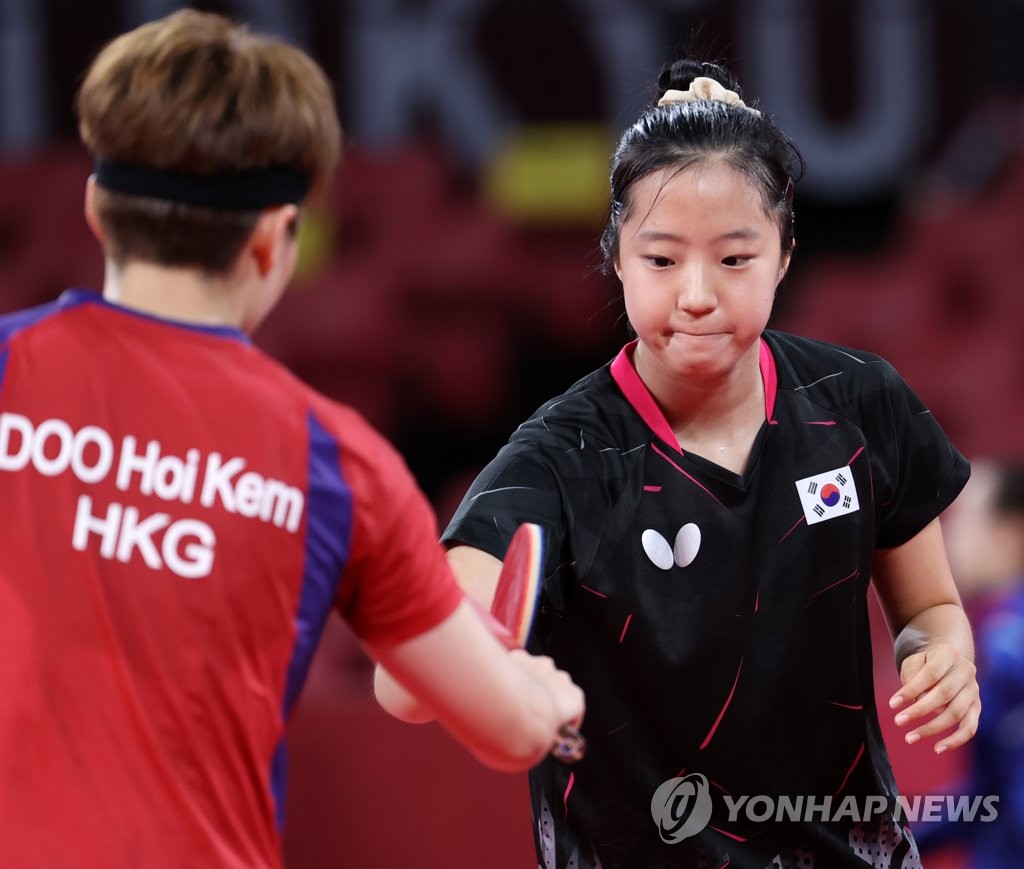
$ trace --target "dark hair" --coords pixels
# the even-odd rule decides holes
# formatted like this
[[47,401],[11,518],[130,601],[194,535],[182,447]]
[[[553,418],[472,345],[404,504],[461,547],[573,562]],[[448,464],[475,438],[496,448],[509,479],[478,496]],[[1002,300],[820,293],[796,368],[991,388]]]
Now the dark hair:
[[[804,164],[797,148],[765,114],[716,100],[701,100],[657,106],[656,102],[622,135],[611,162],[611,189],[609,219],[601,240],[605,266],[610,269],[618,253],[620,226],[629,215],[631,190],[634,183],[652,172],[667,167],[682,169],[712,159],[724,162],[743,174],[761,194],[766,214],[778,221],[782,250],[790,253],[794,244],[793,192],[795,182],[802,173]],[[687,58],[675,62],[663,70],[658,81],[658,99],[669,89],[686,91],[695,78],[706,76],[742,96],[741,88],[730,73],[720,65]]]
[[[341,134],[330,83],[318,65],[300,49],[273,37],[260,35],[221,16],[186,8],[117,37],[103,48],[88,69],[76,100],[81,138],[94,159],[204,178],[276,167],[299,171],[310,177],[314,194],[322,192],[338,159]],[[198,206],[147,196],[131,195],[97,186],[96,211],[107,234],[108,251],[119,263],[134,258],[170,266],[197,267],[214,273],[226,271],[245,244],[260,214],[259,210],[236,211]]]

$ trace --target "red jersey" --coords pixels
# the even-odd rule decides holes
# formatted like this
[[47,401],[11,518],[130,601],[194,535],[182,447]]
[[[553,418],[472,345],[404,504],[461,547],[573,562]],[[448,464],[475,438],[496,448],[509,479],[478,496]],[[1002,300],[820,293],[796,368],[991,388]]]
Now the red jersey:
[[321,397],[256,348],[238,330],[170,322],[116,306],[89,292],[69,291],[53,304],[0,318],[0,778],[0,866],[279,867],[286,725],[330,609],[336,608],[363,640],[384,646],[411,638],[443,621],[462,600],[438,545],[434,515],[398,454],[355,412]]

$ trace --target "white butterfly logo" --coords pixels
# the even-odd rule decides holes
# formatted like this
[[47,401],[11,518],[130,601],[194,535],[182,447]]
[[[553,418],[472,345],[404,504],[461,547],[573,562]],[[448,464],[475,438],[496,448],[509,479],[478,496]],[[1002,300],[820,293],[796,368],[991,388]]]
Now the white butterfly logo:
[[663,570],[669,570],[674,564],[682,568],[689,566],[695,559],[699,551],[701,543],[701,531],[695,523],[687,523],[680,528],[676,535],[674,545],[670,545],[666,538],[658,531],[651,529],[643,531],[641,540],[644,551],[654,565]]

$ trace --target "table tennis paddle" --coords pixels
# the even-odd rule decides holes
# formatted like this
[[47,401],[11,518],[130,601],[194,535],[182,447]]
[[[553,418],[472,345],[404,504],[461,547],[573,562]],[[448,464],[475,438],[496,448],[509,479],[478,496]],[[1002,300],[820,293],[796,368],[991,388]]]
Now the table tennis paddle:
[[[505,554],[490,612],[485,614],[487,622],[498,639],[509,649],[523,648],[529,634],[538,600],[543,558],[543,539],[541,527],[533,523],[523,523],[515,532]],[[586,748],[585,738],[571,725],[565,724],[559,731],[559,736],[552,749],[552,754],[563,762],[574,763],[584,756]]]

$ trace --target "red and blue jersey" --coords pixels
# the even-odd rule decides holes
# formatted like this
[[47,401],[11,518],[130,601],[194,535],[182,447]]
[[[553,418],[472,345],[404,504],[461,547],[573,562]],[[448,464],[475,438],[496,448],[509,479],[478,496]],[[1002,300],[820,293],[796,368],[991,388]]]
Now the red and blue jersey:
[[0,864],[14,866],[279,866],[285,769],[284,731],[330,610],[337,609],[363,641],[382,647],[414,637],[448,617],[461,598],[438,545],[434,514],[396,451],[355,412],[315,393],[233,329],[176,323],[112,305],[91,292],[69,291],[53,304],[0,318],[0,757]]

